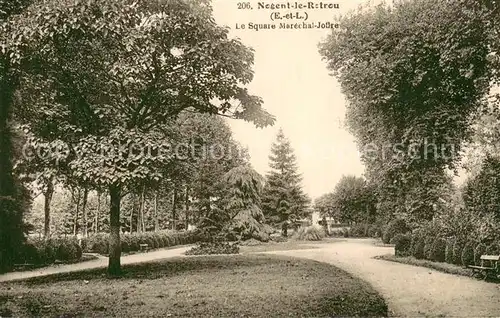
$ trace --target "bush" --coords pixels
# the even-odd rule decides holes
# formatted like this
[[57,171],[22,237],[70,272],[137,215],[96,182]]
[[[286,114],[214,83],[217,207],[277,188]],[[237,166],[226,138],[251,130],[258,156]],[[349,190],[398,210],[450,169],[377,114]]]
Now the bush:
[[405,220],[401,219],[395,219],[388,224],[384,231],[382,238],[383,243],[388,244],[390,243],[390,241],[395,235],[400,234],[405,234],[410,231],[409,227],[407,225]]
[[496,255],[500,254],[500,248],[498,243],[494,242],[487,246],[487,247],[485,251],[485,254],[490,255]]
[[466,243],[462,251],[461,261],[463,266],[473,265],[474,263],[474,252],[475,242],[470,241]]
[[407,256],[411,255],[410,249],[411,245],[411,238],[409,235],[405,234],[396,234],[391,240],[391,244],[395,244],[395,255],[398,256]]
[[351,237],[350,236],[350,228],[343,228],[341,229],[342,237],[347,238]]
[[485,244],[481,243],[478,243],[474,250],[474,264],[479,266],[481,262],[480,257],[485,254],[487,247]]
[[429,237],[425,237],[424,240],[424,259],[431,260],[432,260],[432,252],[434,243],[436,239],[436,237],[431,236]]
[[460,265],[462,265],[462,254],[464,247],[465,244],[460,240],[456,239],[453,246],[453,264]]
[[239,254],[239,248],[238,244],[234,243],[222,242],[203,242],[189,250],[184,254],[189,255],[203,255],[224,254]]
[[381,233],[382,233],[380,226],[376,224],[373,224],[368,227],[367,236],[375,238],[377,238],[381,237]]
[[367,224],[359,223],[361,224],[356,224],[350,227],[350,236],[352,237],[356,237],[360,238],[364,237],[368,237],[368,233],[369,225]]
[[56,253],[56,259],[62,262],[72,262],[80,259],[82,255],[82,251],[80,246],[76,240],[61,240],[58,247]]
[[424,254],[425,242],[424,238],[420,237],[421,236],[416,235],[414,239],[415,240],[414,243],[413,256],[417,259],[424,259]]
[[[183,244],[190,244],[198,241],[198,234],[194,231],[175,232],[173,231],[161,231],[157,232],[128,233],[121,235],[121,243],[122,251],[126,253],[140,251],[140,244],[148,244],[149,248],[154,249],[173,246]],[[109,235],[107,234],[97,234],[84,239],[85,242],[86,252],[107,255],[109,251],[108,245]]]
[[434,261],[435,262],[444,262],[445,260],[446,246],[446,242],[447,241],[442,238],[436,238],[433,242],[431,247],[430,256],[430,260]]
[[453,247],[455,243],[455,239],[454,238],[450,238],[446,240],[445,257],[446,264],[447,263],[452,264],[454,263],[453,252]]
[[297,240],[314,241],[318,241],[322,240],[325,236],[324,230],[321,228],[314,226],[309,226],[307,227],[302,227],[297,230],[293,235],[292,238]]
[[108,247],[109,239],[109,235],[100,233],[101,234],[96,234],[83,239],[82,240],[82,244],[85,248],[84,252],[91,253],[95,253],[104,255],[108,255],[109,251],[109,245]]

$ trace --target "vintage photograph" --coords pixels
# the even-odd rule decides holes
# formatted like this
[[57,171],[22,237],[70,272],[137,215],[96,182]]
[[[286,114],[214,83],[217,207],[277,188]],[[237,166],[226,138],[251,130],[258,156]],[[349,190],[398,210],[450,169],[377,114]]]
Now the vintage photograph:
[[500,317],[500,0],[0,0],[0,317]]

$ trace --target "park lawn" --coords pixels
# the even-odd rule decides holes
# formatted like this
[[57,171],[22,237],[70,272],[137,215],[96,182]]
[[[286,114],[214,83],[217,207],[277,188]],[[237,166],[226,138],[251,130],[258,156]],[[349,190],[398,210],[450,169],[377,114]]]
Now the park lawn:
[[285,242],[273,242],[263,243],[259,245],[251,246],[240,246],[240,253],[245,254],[251,253],[266,252],[280,251],[295,250],[310,249],[319,248],[321,244],[331,243],[344,241],[344,239],[336,238],[325,238],[320,241],[300,241],[291,239]]
[[378,317],[387,316],[387,307],[382,297],[366,283],[333,266],[323,263],[280,256],[255,255],[184,257],[123,267],[125,275],[119,279],[107,279],[103,269],[34,278],[28,280],[5,283],[0,286],[0,316],[24,317],[29,316],[72,317],[103,316],[128,317],[205,317],[209,316],[242,317],[302,317],[365,316]]
[[441,262],[434,262],[429,260],[421,259],[417,259],[412,256],[402,257],[389,254],[375,257],[377,259],[395,262],[410,265],[429,268],[445,273],[463,276],[470,277],[474,276],[471,270],[458,265]]

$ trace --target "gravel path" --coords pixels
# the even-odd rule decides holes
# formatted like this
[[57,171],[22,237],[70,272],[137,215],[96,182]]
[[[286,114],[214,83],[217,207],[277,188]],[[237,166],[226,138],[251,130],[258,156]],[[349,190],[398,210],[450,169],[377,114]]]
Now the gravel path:
[[268,252],[272,254],[284,255],[305,258],[333,264],[372,284],[385,298],[392,316],[417,317],[500,317],[500,284],[490,283],[466,277],[452,275],[425,268],[373,259],[373,256],[394,253],[393,247],[385,247],[375,246],[372,240],[356,240],[320,245],[314,244],[317,248],[304,250]]
[[[361,240],[357,239],[324,244],[315,244],[315,249],[309,249],[269,252],[265,253],[305,258],[333,264],[372,284],[386,299],[392,316],[419,317],[500,317],[500,284],[490,283],[466,277],[452,275],[425,268],[380,260],[373,259],[373,256],[382,255],[394,252],[392,247],[383,247],[374,245],[372,240]],[[16,272],[0,275],[0,282],[81,270],[106,267],[108,260],[105,256],[96,260],[75,264],[54,266],[27,272]],[[172,257],[182,256],[189,247],[185,246],[179,248],[158,250],[153,252],[122,256],[122,264],[138,263],[157,260]]]
[[[100,255],[98,259],[74,264],[60,265],[47,267],[32,271],[14,272],[0,275],[0,282],[2,282],[28,278],[76,271],[99,268],[107,267],[108,263],[108,258]],[[122,256],[121,261],[121,265],[152,261],[172,257],[183,256],[183,253],[188,250],[191,246],[184,246],[179,248],[155,250],[151,252],[134,254],[130,255]]]

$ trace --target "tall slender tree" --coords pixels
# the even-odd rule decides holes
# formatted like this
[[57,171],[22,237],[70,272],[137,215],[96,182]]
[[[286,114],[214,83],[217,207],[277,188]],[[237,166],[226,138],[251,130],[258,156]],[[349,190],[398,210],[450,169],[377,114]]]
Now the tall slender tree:
[[290,142],[285,136],[282,129],[280,129],[275,141],[272,145],[270,158],[270,166],[272,170],[267,175],[266,185],[264,189],[262,203],[265,216],[273,223],[278,223],[305,216],[308,213],[307,208],[310,202],[309,197],[303,192],[301,184],[302,179],[299,173],[294,152]]

